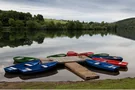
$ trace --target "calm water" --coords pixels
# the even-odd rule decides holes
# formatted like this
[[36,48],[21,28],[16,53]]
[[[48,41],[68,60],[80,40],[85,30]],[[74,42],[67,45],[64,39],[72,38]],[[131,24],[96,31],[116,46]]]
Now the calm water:
[[64,36],[63,37],[47,38],[44,39],[42,44],[38,44],[37,42],[33,41],[34,42],[30,45],[22,45],[15,47],[9,47],[9,45],[6,46],[6,45],[0,48],[0,81],[80,81],[84,80],[74,74],[68,70],[63,68],[59,68],[51,72],[37,74],[29,76],[27,74],[27,76],[12,74],[8,74],[4,72],[3,68],[5,67],[13,64],[13,59],[11,59],[15,56],[21,56],[19,55],[26,56],[30,56],[44,58],[49,55],[54,54],[61,53],[65,53],[70,50],[72,50],[78,52],[84,52],[91,51],[95,53],[108,53],[111,55],[121,56],[125,59],[123,61],[129,62],[128,69],[119,70],[121,71],[118,73],[112,73],[101,70],[96,69],[92,68],[90,69],[97,73],[101,77],[98,79],[112,79],[130,77],[134,77],[135,75],[134,69],[135,67],[135,60],[134,62],[135,57],[134,52],[135,54],[135,41],[133,40],[124,38],[119,36],[113,35],[109,35],[109,34],[103,37],[99,34],[91,36],[90,36],[86,34],[81,36],[77,39],[75,37],[71,38]]

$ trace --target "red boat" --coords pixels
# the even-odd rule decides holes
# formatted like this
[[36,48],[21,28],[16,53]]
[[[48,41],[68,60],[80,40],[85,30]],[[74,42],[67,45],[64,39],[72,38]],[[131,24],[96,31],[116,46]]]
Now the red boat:
[[106,62],[110,64],[111,64],[122,67],[127,67],[128,63],[129,62],[122,62],[114,60],[105,59],[101,58],[95,58],[95,57],[91,59],[103,62]]
[[78,56],[78,53],[77,53],[73,51],[68,51],[67,54],[67,56]]
[[81,53],[77,54],[80,56],[84,55],[85,56],[89,56],[95,53],[91,52],[83,52],[85,53]]
[[67,54],[67,56],[89,56],[95,53],[92,52],[89,52],[79,53],[72,51],[68,51]]

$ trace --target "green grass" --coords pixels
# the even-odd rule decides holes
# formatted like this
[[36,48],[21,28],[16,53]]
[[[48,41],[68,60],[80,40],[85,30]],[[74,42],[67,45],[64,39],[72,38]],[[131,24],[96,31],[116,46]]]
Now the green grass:
[[74,82],[1,82],[0,85],[0,89],[135,89],[135,78],[124,78],[126,79],[121,79],[113,80],[109,79],[105,80],[94,80],[90,81]]
[[52,21],[56,24],[57,23],[66,24],[68,22],[66,20],[62,20],[50,19],[45,19],[45,22],[51,22]]

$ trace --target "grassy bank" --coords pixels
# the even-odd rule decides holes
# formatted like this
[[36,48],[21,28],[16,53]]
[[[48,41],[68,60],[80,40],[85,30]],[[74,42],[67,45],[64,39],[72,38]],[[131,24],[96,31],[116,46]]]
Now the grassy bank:
[[0,85],[0,89],[91,89],[89,88],[94,89],[135,89],[135,78],[124,78],[126,79],[121,79],[113,80],[109,79],[107,80],[98,80],[79,82],[1,82]]
[[56,25],[58,23],[65,24],[68,22],[66,20],[62,20],[50,19],[45,18],[44,20],[46,20],[44,21],[48,23],[53,21]]

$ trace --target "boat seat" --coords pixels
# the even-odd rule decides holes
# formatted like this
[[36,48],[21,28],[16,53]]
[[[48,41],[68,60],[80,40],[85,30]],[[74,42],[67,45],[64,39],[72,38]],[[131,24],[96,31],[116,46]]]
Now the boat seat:
[[44,68],[47,68],[49,66],[44,65],[40,65]]
[[101,62],[97,62],[93,64],[98,65],[101,64],[99,63]]
[[27,63],[24,65],[28,66],[32,66],[33,65]]
[[30,60],[36,60],[34,59],[28,59],[28,60],[32,61]]
[[108,68],[115,68],[113,65],[112,66],[108,66]]
[[28,68],[24,68],[28,71],[32,71],[32,69]]
[[12,67],[9,68],[15,70],[18,68]]
[[103,62],[107,62],[105,59]]
[[115,59],[117,59],[117,57],[115,56],[112,57]]
[[16,57],[18,58],[15,58],[19,60],[25,58],[23,57]]
[[119,62],[119,64],[122,64],[122,62]]

